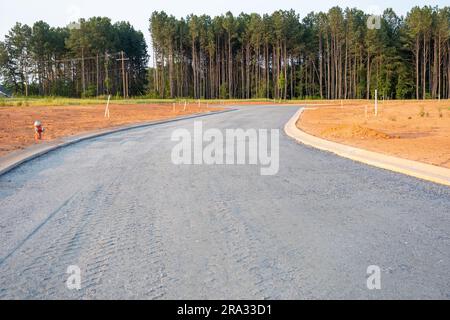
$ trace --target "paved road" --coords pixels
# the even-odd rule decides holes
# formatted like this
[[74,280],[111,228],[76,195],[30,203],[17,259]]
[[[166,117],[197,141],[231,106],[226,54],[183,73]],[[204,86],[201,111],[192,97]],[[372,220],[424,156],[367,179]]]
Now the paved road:
[[[174,166],[170,160],[172,147],[171,134],[175,128],[193,129],[193,119],[115,134],[71,146],[30,162],[0,178],[0,298],[49,298],[204,299],[283,299],[346,298],[369,299],[392,298],[450,298],[450,189],[398,174],[366,166],[297,144],[282,133],[280,143],[280,172],[274,176],[261,176],[257,166]],[[282,128],[297,109],[288,107],[245,107],[235,112],[202,118],[205,128]],[[66,288],[66,268],[76,264],[82,269],[82,290],[73,292]],[[382,290],[368,291],[366,283],[368,265],[380,265]]]

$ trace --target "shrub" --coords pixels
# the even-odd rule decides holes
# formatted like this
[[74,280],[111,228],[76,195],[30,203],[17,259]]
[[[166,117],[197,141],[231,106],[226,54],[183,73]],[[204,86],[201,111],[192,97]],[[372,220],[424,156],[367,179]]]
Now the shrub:
[[419,114],[420,117],[424,117],[425,115],[425,111],[423,106],[421,106]]

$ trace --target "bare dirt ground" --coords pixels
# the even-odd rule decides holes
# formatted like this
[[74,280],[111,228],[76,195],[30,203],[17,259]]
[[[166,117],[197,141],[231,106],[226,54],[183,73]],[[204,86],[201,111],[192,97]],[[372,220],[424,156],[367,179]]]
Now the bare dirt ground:
[[45,128],[45,132],[43,137],[43,141],[53,140],[59,138],[83,133],[100,129],[117,127],[128,124],[171,118],[195,113],[215,111],[220,109],[216,107],[208,109],[206,105],[196,105],[188,105],[186,111],[184,111],[184,105],[176,105],[176,111],[173,112],[173,105],[110,105],[110,119],[105,118],[105,105],[46,107],[0,107],[0,121],[1,125],[0,134],[0,157],[14,151],[23,149],[35,143],[34,138],[34,130],[33,125],[35,120],[40,120]]
[[398,101],[380,102],[378,118],[374,114],[374,103],[367,101],[346,101],[342,103],[335,101],[332,105],[314,106],[304,112],[297,126],[308,133],[329,140],[369,150],[444,167],[450,168],[450,100],[434,101]]

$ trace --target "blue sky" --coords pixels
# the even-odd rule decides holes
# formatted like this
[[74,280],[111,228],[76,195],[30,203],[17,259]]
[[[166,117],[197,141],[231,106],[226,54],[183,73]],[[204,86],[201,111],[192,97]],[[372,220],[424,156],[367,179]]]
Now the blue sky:
[[87,18],[93,16],[109,16],[114,22],[120,20],[127,20],[137,29],[143,31],[148,42],[150,38],[148,31],[148,20],[152,12],[156,10],[163,10],[178,17],[184,17],[191,13],[200,14],[218,15],[230,11],[236,14],[243,12],[269,13],[279,9],[295,9],[302,17],[312,11],[325,11],[336,5],[343,7],[356,7],[370,13],[392,7],[399,15],[403,15],[415,5],[437,5],[441,7],[449,5],[448,1],[436,0],[425,1],[407,0],[388,1],[384,0],[351,0],[347,1],[327,0],[278,0],[274,1],[252,0],[130,0],[123,1],[115,0],[71,0],[67,1],[45,0],[34,1],[30,0],[2,0],[0,15],[0,40],[17,21],[31,25],[36,21],[43,20],[54,26],[66,26],[69,22],[82,17]]

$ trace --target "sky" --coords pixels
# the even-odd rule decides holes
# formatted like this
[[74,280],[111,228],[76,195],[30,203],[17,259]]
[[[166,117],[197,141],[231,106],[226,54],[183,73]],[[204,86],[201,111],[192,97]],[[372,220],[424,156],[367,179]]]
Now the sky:
[[128,21],[137,29],[144,33],[147,42],[150,46],[149,23],[149,18],[152,12],[162,10],[179,18],[184,17],[192,13],[197,14],[208,14],[212,16],[223,14],[229,11],[237,15],[242,12],[250,13],[254,12],[262,14],[272,12],[279,9],[293,9],[303,17],[311,11],[326,11],[333,6],[338,5],[343,8],[348,7],[356,7],[368,13],[376,14],[391,6],[398,15],[404,15],[413,7],[427,5],[442,7],[449,4],[447,0],[429,0],[425,1],[407,0],[351,0],[347,1],[329,0],[236,0],[123,0],[42,0],[35,1],[30,0],[1,0],[0,9],[0,40],[3,40],[9,29],[17,22],[32,25],[35,21],[43,20],[55,27],[64,26],[80,18],[88,18],[94,16],[107,16],[114,22],[123,20]]

